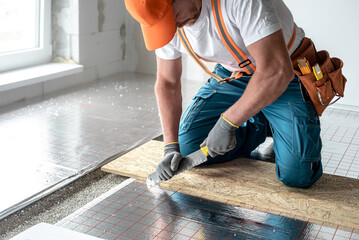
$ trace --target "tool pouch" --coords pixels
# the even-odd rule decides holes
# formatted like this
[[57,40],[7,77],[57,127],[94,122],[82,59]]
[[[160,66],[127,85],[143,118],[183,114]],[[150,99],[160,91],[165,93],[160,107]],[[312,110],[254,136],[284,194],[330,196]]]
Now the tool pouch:
[[[338,58],[330,58],[329,53],[325,50],[317,52],[313,42],[308,38],[304,38],[301,44],[291,56],[293,67],[296,75],[298,76],[306,90],[315,108],[318,115],[321,116],[326,107],[334,103],[344,96],[344,89],[347,80],[342,73],[343,62]],[[312,72],[303,76],[299,68],[297,60],[304,57],[309,61],[311,67],[318,63],[323,74],[323,78],[318,81]]]

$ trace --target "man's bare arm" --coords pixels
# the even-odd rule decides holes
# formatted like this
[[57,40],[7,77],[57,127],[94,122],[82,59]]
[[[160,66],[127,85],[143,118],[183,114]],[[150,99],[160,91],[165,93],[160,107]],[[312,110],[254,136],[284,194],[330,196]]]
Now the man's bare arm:
[[165,144],[172,142],[178,142],[179,123],[182,111],[181,81],[180,81],[182,70],[182,63],[180,58],[173,60],[165,60],[157,57],[157,79],[155,89],[162,125],[164,140]]
[[251,55],[256,61],[256,70],[251,79],[244,93],[240,99],[225,112],[223,116],[236,125],[241,125],[250,118],[267,106],[274,102],[286,89],[294,76],[292,65],[283,36],[282,29],[252,44],[247,47]]

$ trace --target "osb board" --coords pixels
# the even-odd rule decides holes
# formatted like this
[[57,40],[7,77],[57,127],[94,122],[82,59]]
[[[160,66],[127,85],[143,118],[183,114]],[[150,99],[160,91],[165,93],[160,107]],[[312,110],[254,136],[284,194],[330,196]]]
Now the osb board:
[[[359,180],[326,174],[314,185],[308,189],[300,189],[288,187],[281,183],[276,177],[274,164],[243,158],[224,163],[194,168],[180,174],[168,181],[160,184],[164,189],[186,193],[195,196],[213,199],[219,202],[228,203],[239,206],[253,206],[262,209],[267,209],[267,212],[290,217],[295,216],[300,219],[305,219],[311,221],[320,221],[348,227],[357,230],[359,226]],[[102,167],[103,171],[122,175],[146,181],[147,176],[154,171],[157,164],[163,156],[163,142],[150,141]]]

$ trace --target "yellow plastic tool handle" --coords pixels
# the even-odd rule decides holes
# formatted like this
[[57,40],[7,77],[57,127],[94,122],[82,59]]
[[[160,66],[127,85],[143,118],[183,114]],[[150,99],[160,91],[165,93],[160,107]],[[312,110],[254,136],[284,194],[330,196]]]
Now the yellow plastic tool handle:
[[202,146],[204,147],[201,147],[202,152],[207,156],[209,156],[209,155],[208,151],[207,146]]

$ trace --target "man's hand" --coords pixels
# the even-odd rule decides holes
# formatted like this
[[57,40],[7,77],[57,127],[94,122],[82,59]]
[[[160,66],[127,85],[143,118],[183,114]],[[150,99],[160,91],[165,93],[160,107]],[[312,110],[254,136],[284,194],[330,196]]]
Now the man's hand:
[[173,177],[174,173],[178,168],[178,166],[183,157],[182,156],[179,149],[179,143],[170,143],[165,145],[164,150],[164,156],[157,166],[156,168],[156,172],[160,180],[164,181],[168,180]]
[[208,136],[201,145],[201,147],[206,146],[207,146],[208,152],[211,157],[214,157],[218,155],[223,155],[229,151],[235,148],[236,144],[236,140],[235,131],[238,127],[230,122],[230,121],[223,117],[223,113],[215,125],[210,132]]

